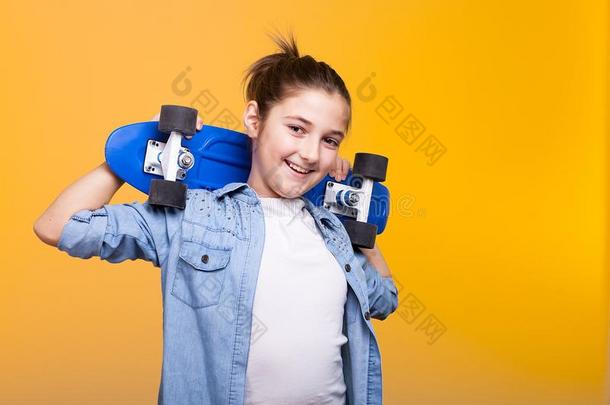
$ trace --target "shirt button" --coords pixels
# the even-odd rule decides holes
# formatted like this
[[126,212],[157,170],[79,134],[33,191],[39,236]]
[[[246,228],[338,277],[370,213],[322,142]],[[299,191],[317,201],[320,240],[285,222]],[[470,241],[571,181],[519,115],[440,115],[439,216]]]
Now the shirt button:
[[365,312],[364,316],[366,320],[370,320],[370,315],[368,311],[366,312]]
[[351,270],[351,268],[350,264],[346,264],[345,266],[345,270],[348,272],[352,271]]
[[201,259],[203,263],[207,263],[209,259],[209,257],[206,253],[205,255],[203,255]]

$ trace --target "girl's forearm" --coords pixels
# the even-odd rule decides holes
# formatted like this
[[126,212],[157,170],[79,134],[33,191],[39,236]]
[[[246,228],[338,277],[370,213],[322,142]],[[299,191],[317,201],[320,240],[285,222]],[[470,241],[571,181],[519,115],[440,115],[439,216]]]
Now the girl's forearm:
[[124,182],[114,174],[105,162],[71,184],[58,196],[38,219],[34,226],[34,232],[45,243],[56,246],[64,226],[73,214],[80,210],[87,209],[92,210],[97,209],[108,203],[112,197]]
[[375,267],[382,277],[392,277],[388,266],[376,242],[372,249],[360,248],[360,249],[367,259],[371,265]]

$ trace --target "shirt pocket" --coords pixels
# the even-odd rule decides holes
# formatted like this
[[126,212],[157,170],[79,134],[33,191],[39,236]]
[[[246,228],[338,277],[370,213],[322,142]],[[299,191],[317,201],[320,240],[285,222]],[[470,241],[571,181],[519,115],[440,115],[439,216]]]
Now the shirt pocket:
[[175,297],[195,309],[211,306],[219,303],[232,251],[231,247],[220,247],[212,246],[202,242],[183,240],[181,246],[171,293]]

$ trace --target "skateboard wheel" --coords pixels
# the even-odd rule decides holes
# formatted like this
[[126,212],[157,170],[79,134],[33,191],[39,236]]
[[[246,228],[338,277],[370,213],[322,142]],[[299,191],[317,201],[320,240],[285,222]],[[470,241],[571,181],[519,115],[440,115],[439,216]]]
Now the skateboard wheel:
[[374,247],[377,231],[377,225],[349,219],[346,219],[343,223],[353,246],[362,247],[370,249]]
[[352,172],[354,174],[380,182],[385,181],[387,171],[388,159],[387,157],[375,154],[367,153],[356,153]]
[[158,127],[159,131],[164,133],[169,134],[173,131],[179,132],[183,135],[192,136],[196,131],[196,126],[198,110],[188,107],[173,105],[162,105],[161,110]]
[[186,205],[186,192],[187,188],[185,184],[173,181],[161,179],[152,179],[150,185],[148,203],[152,205],[170,207],[184,209]]

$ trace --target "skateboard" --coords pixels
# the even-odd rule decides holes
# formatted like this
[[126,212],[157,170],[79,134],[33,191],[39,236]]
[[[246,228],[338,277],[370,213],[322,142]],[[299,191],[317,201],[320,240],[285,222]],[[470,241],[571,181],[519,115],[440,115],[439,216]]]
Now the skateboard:
[[[196,131],[197,110],[192,108],[165,104],[161,109],[159,121],[139,122],[117,128],[108,137],[105,147],[105,159],[111,170],[120,178],[148,196],[149,204],[184,209],[187,187],[214,190],[232,182],[246,182],[250,173],[252,145],[250,138],[245,134],[233,130],[204,124],[200,130]],[[327,175],[315,186],[303,195],[314,204],[326,207],[338,217],[345,227],[354,246],[373,248],[376,235],[384,232],[389,214],[390,192],[382,183],[386,176],[388,160],[385,156],[367,153],[356,153],[353,166],[343,181],[339,182]]]

